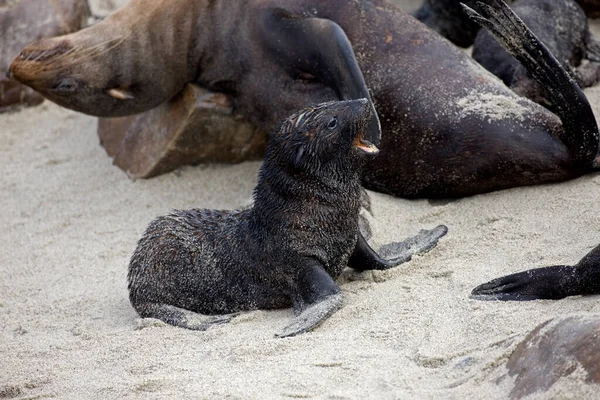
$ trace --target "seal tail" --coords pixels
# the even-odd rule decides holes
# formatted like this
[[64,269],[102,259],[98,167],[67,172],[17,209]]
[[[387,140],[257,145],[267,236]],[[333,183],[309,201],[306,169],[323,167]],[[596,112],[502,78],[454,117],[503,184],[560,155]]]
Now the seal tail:
[[237,314],[232,314],[209,316],[204,315],[163,303],[144,302],[134,306],[142,318],[153,318],[158,319],[168,324],[187,329],[200,331],[204,331],[213,326],[230,322]]
[[504,48],[522,64],[532,76],[547,89],[556,114],[561,120],[564,128],[560,138],[571,154],[575,167],[587,170],[591,167],[598,152],[599,136],[597,123],[589,102],[577,84],[545,46],[510,8],[503,0],[489,0],[490,5],[478,2],[479,13],[466,5],[461,4],[466,13],[475,21],[488,30]]

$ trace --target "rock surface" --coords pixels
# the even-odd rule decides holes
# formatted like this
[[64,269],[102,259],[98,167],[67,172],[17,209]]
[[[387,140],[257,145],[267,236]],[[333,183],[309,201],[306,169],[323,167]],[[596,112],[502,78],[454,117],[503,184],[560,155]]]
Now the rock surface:
[[600,384],[600,314],[591,316],[573,316],[553,319],[539,325],[520,343],[510,357],[507,366],[510,376],[516,376],[515,385],[510,394],[512,399],[519,399],[535,392],[543,392],[549,390],[559,379],[571,376],[581,380],[586,383]]
[[226,95],[207,91],[194,84],[190,84],[172,100],[147,112],[133,116],[117,118],[99,118],[98,133],[101,142],[109,156],[114,157],[114,164],[125,171],[132,178],[147,178],[168,172],[182,165],[197,164],[203,162],[225,162],[234,163],[254,159],[260,159],[264,153],[267,135],[240,117],[234,115],[229,99]]
[[43,97],[29,88],[9,79],[5,76],[12,61],[28,43],[42,38],[61,35],[77,31],[86,25],[90,12],[87,0],[0,0],[0,113],[17,104],[30,105],[35,105],[43,102]]

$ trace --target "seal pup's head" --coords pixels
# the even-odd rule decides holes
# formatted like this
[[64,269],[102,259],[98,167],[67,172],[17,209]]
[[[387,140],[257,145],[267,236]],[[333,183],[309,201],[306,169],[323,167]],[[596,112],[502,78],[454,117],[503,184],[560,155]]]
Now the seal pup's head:
[[319,104],[302,110],[294,114],[285,120],[277,131],[271,136],[267,150],[266,159],[270,162],[274,162],[280,167],[295,173],[325,176],[332,174],[336,177],[341,177],[345,173],[357,172],[365,158],[376,155],[379,151],[376,146],[366,139],[366,133],[370,124],[375,117],[370,102],[366,99],[343,101],[333,101]]

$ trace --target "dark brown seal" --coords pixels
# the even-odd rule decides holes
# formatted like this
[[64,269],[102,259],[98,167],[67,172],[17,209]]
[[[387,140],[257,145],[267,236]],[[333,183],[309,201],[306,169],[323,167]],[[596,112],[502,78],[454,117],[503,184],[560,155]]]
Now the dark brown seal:
[[495,279],[477,287],[472,291],[471,298],[483,300],[506,300],[520,301],[540,299],[559,299],[570,296],[600,294],[600,244],[593,249],[574,266],[568,266],[560,265],[533,269]]
[[373,116],[369,101],[361,100],[325,103],[299,112],[286,120],[271,138],[254,193],[254,206],[248,209],[232,211],[198,210],[178,211],[155,220],[148,227],[131,259],[128,278],[131,302],[141,316],[157,318],[174,325],[202,331],[211,325],[228,321],[230,315],[202,319],[198,314],[226,314],[246,310],[279,308],[293,306],[297,316],[293,324],[287,327],[279,336],[291,336],[313,329],[342,305],[342,299],[339,288],[334,280],[346,266],[359,270],[391,268],[409,259],[412,254],[432,248],[447,231],[446,227],[440,226],[431,231],[421,231],[419,236],[402,245],[402,254],[392,260],[383,260],[371,249],[358,230],[361,189],[359,171],[365,157],[377,154],[377,148],[365,139],[365,132]]
[[480,28],[478,24],[469,18],[462,8],[461,3],[474,7],[476,0],[424,0],[420,8],[413,13],[416,18],[458,46],[463,47],[468,47],[472,45]]
[[35,105],[43,102],[43,97],[29,88],[15,81],[9,80],[6,76],[10,64],[26,45],[43,37],[50,37],[67,34],[78,30],[85,26],[90,15],[90,11],[86,0],[24,0],[10,1],[0,0],[0,111],[14,105]]
[[[565,65],[565,69],[573,71],[578,84],[582,88],[591,86],[600,80],[600,46],[590,32],[585,13],[574,0],[518,0],[511,5],[512,9],[531,30],[544,44],[556,59]],[[517,93],[545,106],[553,110],[553,105],[550,101],[546,88],[532,77],[524,66],[502,48],[489,32],[482,30],[478,34],[475,40],[472,55],[474,59],[491,72],[500,78],[503,82]],[[591,60],[587,64],[581,65],[584,59]]]
[[587,16],[593,18],[598,18],[600,15],[600,0],[578,0],[578,2],[582,8],[583,8],[586,13]]
[[[482,10],[484,17],[512,41],[511,54],[517,54],[528,70],[533,70],[561,105],[554,113],[517,95],[461,51],[409,15],[381,0],[348,1],[344,0],[256,0],[241,2],[174,0],[170,2],[135,0],[97,25],[75,34],[30,44],[12,66],[13,77],[35,88],[53,101],[70,108],[102,116],[118,116],[147,110],[171,98],[190,80],[210,90],[224,92],[232,98],[236,111],[267,131],[271,131],[281,119],[306,106],[329,100],[368,97],[369,90],[382,122],[383,137],[380,154],[363,171],[363,183],[369,188],[394,195],[442,197],[462,196],[517,186],[562,181],[591,171],[597,166],[598,130],[592,110],[580,89],[548,51],[541,51],[541,43],[496,1],[492,10]],[[375,121],[366,136],[377,144],[379,133]]]

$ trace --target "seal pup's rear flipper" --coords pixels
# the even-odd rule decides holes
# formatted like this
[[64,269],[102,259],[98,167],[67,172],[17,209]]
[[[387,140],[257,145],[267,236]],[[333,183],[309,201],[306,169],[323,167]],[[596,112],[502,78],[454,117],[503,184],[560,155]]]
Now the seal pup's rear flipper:
[[559,299],[575,295],[583,295],[600,294],[600,244],[590,252],[575,266],[566,266],[562,265],[533,269],[495,279],[477,287],[471,292],[471,298],[479,300],[523,301],[541,299]]
[[213,326],[230,322],[238,313],[211,316],[200,314],[174,306],[162,303],[145,302],[147,303],[136,304],[135,308],[142,318],[155,318],[172,325],[192,330],[204,331]]
[[431,230],[422,230],[415,236],[401,242],[393,242],[386,245],[381,248],[379,252],[394,257],[387,260],[383,258],[373,250],[363,236],[359,232],[357,243],[354,251],[349,261],[348,266],[358,271],[373,270],[383,270],[392,268],[411,260],[413,255],[428,252],[436,246],[440,238],[447,234],[448,229],[445,225],[440,225]]
[[489,0],[492,6],[479,2],[477,3],[480,13],[463,4],[463,8],[468,15],[491,33],[506,50],[524,65],[529,73],[547,89],[556,114],[560,118],[563,125],[563,131],[560,136],[561,140],[569,150],[576,166],[586,170],[590,168],[598,152],[599,135],[597,123],[589,102],[577,84],[543,44],[502,0]]

